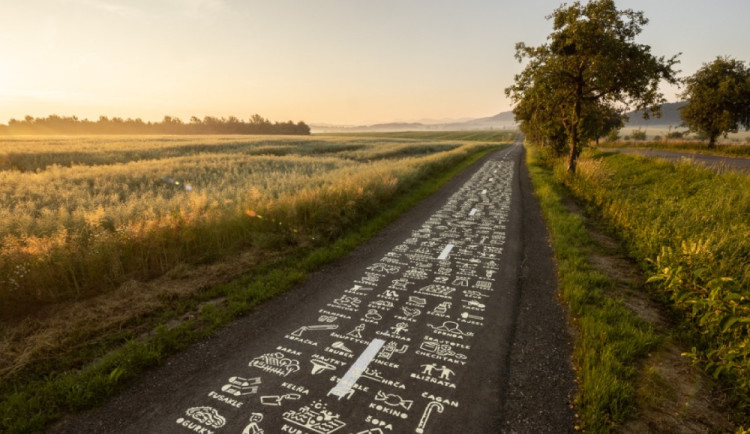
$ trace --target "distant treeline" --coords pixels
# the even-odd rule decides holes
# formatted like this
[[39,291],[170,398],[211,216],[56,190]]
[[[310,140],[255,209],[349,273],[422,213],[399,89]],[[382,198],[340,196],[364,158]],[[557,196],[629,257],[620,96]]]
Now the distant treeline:
[[291,121],[273,123],[259,115],[255,114],[247,122],[233,116],[220,118],[207,116],[202,119],[194,116],[190,118],[189,122],[184,122],[177,117],[165,116],[161,122],[145,122],[139,118],[134,119],[102,116],[96,121],[81,119],[75,116],[67,117],[52,115],[45,118],[35,118],[31,116],[27,116],[22,120],[11,119],[7,125],[0,124],[0,134],[125,134],[237,134],[310,135],[310,127],[301,121],[295,124]]

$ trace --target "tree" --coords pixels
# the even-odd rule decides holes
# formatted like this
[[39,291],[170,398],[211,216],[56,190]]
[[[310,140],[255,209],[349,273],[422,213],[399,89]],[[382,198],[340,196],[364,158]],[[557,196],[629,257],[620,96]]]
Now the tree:
[[579,2],[559,7],[547,18],[553,20],[553,31],[547,38],[547,43],[537,47],[530,47],[522,43],[516,44],[516,58],[521,62],[528,58],[528,63],[522,72],[515,76],[515,83],[505,91],[515,103],[528,102],[532,108],[538,107],[541,95],[545,95],[544,112],[552,113],[566,133],[569,151],[568,170],[575,173],[576,162],[587,134],[584,122],[586,115],[603,107],[644,110],[644,116],[659,115],[659,105],[666,101],[658,89],[661,80],[677,85],[676,72],[673,68],[677,62],[677,55],[668,59],[652,56],[650,46],[635,43],[635,38],[648,22],[643,13],[630,10],[618,11],[613,0],[592,0],[584,6]]
[[741,61],[725,57],[718,57],[712,63],[703,65],[695,74],[685,79],[686,89],[681,96],[687,100],[687,104],[682,108],[680,113],[684,123],[691,131],[706,136],[709,140],[709,148],[714,148],[719,135],[726,137],[729,132],[737,132],[740,126],[750,130],[750,69]]
[[622,128],[627,117],[617,108],[610,106],[600,104],[586,111],[582,123],[582,136],[584,140],[595,140],[597,147],[601,138],[609,135],[612,131],[616,131]]

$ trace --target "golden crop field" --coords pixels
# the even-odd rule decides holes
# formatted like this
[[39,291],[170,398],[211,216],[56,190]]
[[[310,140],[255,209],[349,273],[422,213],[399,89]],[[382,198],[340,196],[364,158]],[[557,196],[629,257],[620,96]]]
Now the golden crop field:
[[286,245],[326,242],[353,223],[371,215],[397,192],[410,187],[422,177],[490,144],[477,141],[330,136],[304,137],[231,136],[207,137],[142,136],[90,137],[19,137],[0,138],[0,305],[10,308],[82,297],[107,291],[127,279],[146,279],[158,276],[180,264],[203,263],[250,247],[279,248]]

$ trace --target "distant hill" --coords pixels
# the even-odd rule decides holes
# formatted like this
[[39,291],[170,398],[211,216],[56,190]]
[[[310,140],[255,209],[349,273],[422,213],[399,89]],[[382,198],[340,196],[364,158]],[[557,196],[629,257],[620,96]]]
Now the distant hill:
[[661,118],[655,118],[653,117],[648,120],[643,119],[643,111],[635,111],[627,113],[629,120],[625,126],[628,127],[642,127],[665,126],[671,125],[675,127],[679,126],[682,122],[679,111],[679,109],[686,105],[685,101],[680,102],[670,103],[663,104],[661,110],[662,114]]
[[[505,111],[492,116],[464,121],[446,122],[441,123],[403,122],[384,123],[368,125],[346,126],[323,124],[311,125],[312,132],[388,132],[411,131],[454,131],[477,130],[497,130],[518,128],[512,111]],[[683,102],[667,103],[662,106],[662,117],[645,120],[641,111],[635,111],[627,113],[629,120],[625,126],[632,127],[679,126],[682,122],[678,110],[687,103]]]
[[[456,131],[479,130],[504,130],[518,128],[512,111],[505,111],[492,116],[462,121],[435,123],[409,122],[393,122],[369,125],[340,125],[320,124],[309,126],[314,132],[375,132],[398,131]],[[682,122],[679,110],[687,103],[684,101],[663,104],[661,111],[661,118],[652,118],[648,120],[643,119],[643,111],[634,111],[627,113],[629,120],[624,127],[645,127],[668,126],[678,127]]]
[[419,131],[454,131],[477,130],[493,130],[512,129],[517,127],[512,112],[506,111],[490,117],[480,118],[465,121],[461,121],[437,123],[423,123],[419,122],[407,123],[385,123],[369,125],[351,126],[340,126],[325,124],[315,124],[311,125],[312,132],[364,132]]

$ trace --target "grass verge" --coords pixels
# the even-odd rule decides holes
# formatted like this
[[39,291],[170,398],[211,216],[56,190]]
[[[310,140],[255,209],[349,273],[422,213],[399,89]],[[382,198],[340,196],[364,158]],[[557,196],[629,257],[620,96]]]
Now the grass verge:
[[569,190],[581,200],[589,203],[626,243],[628,253],[639,262],[649,277],[649,283],[675,315],[681,340],[690,348],[685,354],[721,384],[723,391],[731,397],[740,422],[747,424],[750,419],[750,260],[750,176],[734,173],[719,173],[688,163],[672,163],[624,155],[593,153],[582,159],[579,172],[575,177],[561,176]]
[[[135,337],[121,334],[110,338],[86,360],[78,360],[78,366],[62,370],[26,372],[5,382],[0,387],[0,432],[25,433],[42,432],[48,425],[66,414],[92,407],[119,390],[129,381],[147,369],[157,365],[168,356],[209,335],[218,328],[247,313],[261,302],[288,289],[305,278],[307,274],[324,264],[343,256],[356,246],[368,239],[419,201],[433,193],[458,173],[499,146],[470,153],[449,168],[437,168],[420,182],[383,206],[377,214],[347,231],[330,244],[318,247],[300,247],[270,260],[233,282],[208,289],[199,295],[157,315],[160,324],[152,333]],[[197,308],[195,317],[170,327],[165,325],[192,308]],[[205,301],[224,297],[225,302],[216,304]],[[128,338],[122,345],[123,336]],[[69,366],[68,362],[58,366]]]
[[589,263],[588,258],[593,245],[583,220],[569,211],[564,204],[565,188],[555,181],[554,173],[542,160],[536,149],[532,148],[527,151],[527,162],[535,192],[547,223],[558,268],[559,282],[562,297],[570,309],[576,334],[574,353],[574,363],[577,368],[578,388],[577,405],[580,428],[593,433],[608,432],[637,413],[636,385],[638,364],[648,353],[659,345],[662,339],[651,326],[631,313],[618,299],[612,296],[615,290],[614,281]]
[[[734,173],[718,173],[689,163],[671,163],[634,156],[587,151],[580,159],[576,176],[567,175],[564,165],[545,158],[534,148],[529,153],[530,172],[548,223],[559,268],[561,291],[570,308],[578,332],[575,353],[579,382],[579,414],[583,428],[592,432],[622,431],[664,422],[674,430],[725,432],[738,425],[737,432],[746,432],[750,396],[748,392],[750,316],[750,262],[750,220],[750,177]],[[592,241],[581,217],[570,212],[563,202],[572,198],[586,206],[588,218],[620,240],[628,256],[639,264],[635,272],[648,278],[648,286],[639,285],[629,294],[614,290],[611,280],[601,277],[591,264]],[[645,326],[622,308],[623,304],[633,311],[632,294],[641,301],[651,299],[651,307],[661,312],[662,320],[651,321],[656,327]],[[637,414],[637,420],[621,424]],[[699,375],[698,367],[708,375]]]

